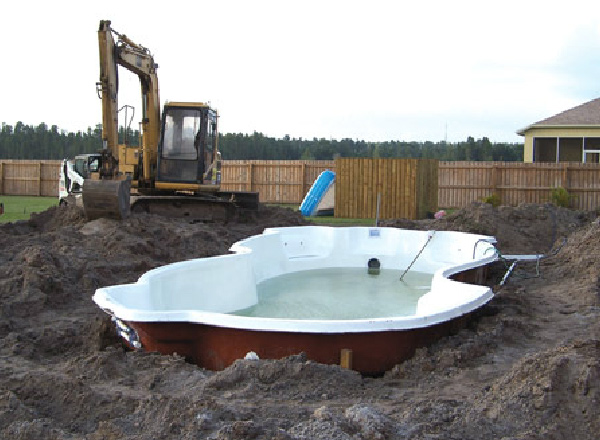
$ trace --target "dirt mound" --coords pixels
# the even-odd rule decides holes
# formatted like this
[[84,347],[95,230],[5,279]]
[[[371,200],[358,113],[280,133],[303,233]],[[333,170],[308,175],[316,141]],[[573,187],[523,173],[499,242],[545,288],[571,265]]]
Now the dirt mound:
[[[600,424],[598,417],[597,403],[600,396],[600,340],[587,340],[550,349],[546,351],[527,355],[514,365],[512,369],[493,383],[479,398],[465,418],[464,430],[475,433],[471,423],[476,422],[478,432],[487,432],[487,437],[494,436],[498,438],[509,436],[514,432],[527,432],[540,438],[593,438],[597,435]],[[496,422],[505,419],[504,414],[518,414],[522,417],[514,417],[509,424]],[[542,428],[536,432],[531,429],[531,425]],[[483,419],[487,421],[484,425],[480,424]]]
[[82,209],[75,206],[68,205],[66,206],[61,206],[53,207],[41,213],[32,214],[29,223],[32,227],[45,232],[55,230],[65,226],[79,226],[85,224],[86,220]]
[[222,372],[207,371],[187,363],[180,357],[125,350],[108,316],[90,301],[96,287],[134,281],[146,270],[175,261],[226,253],[233,242],[262,232],[265,227],[305,225],[299,213],[271,206],[227,224],[205,224],[140,214],[123,221],[100,219],[87,222],[78,208],[54,208],[32,217],[30,221],[0,225],[0,438],[29,439],[199,439],[395,439],[596,438],[600,428],[597,405],[600,394],[600,309],[597,298],[600,279],[600,226],[593,213],[571,211],[547,205],[525,205],[514,208],[475,204],[439,220],[389,221],[384,224],[415,229],[459,230],[496,236],[502,253],[547,253],[552,246],[559,251],[540,261],[539,274],[534,265],[520,264],[506,286],[496,289],[495,299],[478,311],[465,329],[421,350],[411,359],[393,368],[381,378],[367,378],[341,368],[312,362],[301,354],[280,360],[239,360]]
[[572,210],[549,204],[541,205],[523,204],[517,207],[509,207],[503,206],[495,208],[490,204],[474,202],[467,208],[458,210],[440,219],[414,221],[401,219],[395,220],[382,221],[380,225],[410,229],[427,230],[452,230],[493,236],[497,237],[497,247],[503,254],[543,254],[549,252],[557,241],[567,236],[574,230],[596,218],[597,213]]

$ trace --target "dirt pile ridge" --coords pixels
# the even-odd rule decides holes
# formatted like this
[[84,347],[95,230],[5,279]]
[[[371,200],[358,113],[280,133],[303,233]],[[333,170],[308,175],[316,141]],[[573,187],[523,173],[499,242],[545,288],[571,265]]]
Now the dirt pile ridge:
[[523,204],[516,207],[503,206],[496,208],[489,204],[475,202],[466,209],[458,210],[440,219],[422,220],[415,221],[402,219],[381,221],[381,225],[410,229],[425,230],[450,230],[495,236],[497,240],[497,246],[504,254],[543,254],[548,252],[555,244],[557,240],[565,237],[578,228],[596,218],[597,214],[593,212],[578,211],[557,207],[551,204],[540,205],[530,204]]
[[493,208],[489,205],[475,204],[440,220],[386,221],[387,225],[417,229],[459,230],[496,236],[501,253],[547,253],[552,247],[559,252],[541,261],[538,277],[534,265],[520,264],[505,287],[496,287],[496,296],[462,331],[421,350],[411,359],[393,368],[381,378],[367,378],[338,367],[313,363],[301,354],[280,360],[238,361],[221,372],[208,371],[186,363],[182,358],[125,350],[106,315],[90,300],[96,287],[134,281],[148,269],[176,261],[226,253],[233,242],[261,232],[266,227],[302,225],[302,217],[289,210],[263,207],[255,216],[226,224],[192,224],[178,220],[140,214],[121,222],[102,219],[86,222],[80,210],[54,208],[33,217],[30,221],[0,225],[0,438],[23,439],[376,439],[508,439],[561,438],[595,439],[600,431],[600,321],[599,284],[600,226],[595,213],[580,212],[543,205]]

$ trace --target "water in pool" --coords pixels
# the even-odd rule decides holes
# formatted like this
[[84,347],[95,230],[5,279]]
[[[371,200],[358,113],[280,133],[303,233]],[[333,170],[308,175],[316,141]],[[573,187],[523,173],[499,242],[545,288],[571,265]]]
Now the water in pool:
[[269,279],[257,285],[259,303],[251,307],[233,312],[239,316],[279,318],[290,319],[345,320],[400,316],[410,316],[415,313],[418,299],[430,289],[432,274],[413,271],[409,271],[401,282],[400,277],[403,271],[397,270],[381,270],[380,275],[369,275],[366,268],[329,268],[291,273]]

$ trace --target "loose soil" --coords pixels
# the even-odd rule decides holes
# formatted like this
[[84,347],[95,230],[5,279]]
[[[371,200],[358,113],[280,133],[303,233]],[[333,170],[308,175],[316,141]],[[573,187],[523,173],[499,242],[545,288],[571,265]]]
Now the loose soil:
[[545,205],[494,208],[484,204],[475,204],[439,220],[387,221],[387,225],[418,229],[458,230],[495,235],[501,254],[548,254],[539,264],[519,264],[506,285],[494,287],[496,297],[476,314],[465,329],[417,352],[414,357],[377,378],[362,377],[356,372],[309,361],[303,354],[279,360],[240,360],[221,372],[206,371],[178,357],[127,350],[116,335],[109,317],[90,300],[97,287],[135,281],[144,271],[171,262],[226,253],[233,242],[261,232],[265,227],[303,225],[302,217],[290,210],[264,207],[250,219],[222,224],[193,224],[139,213],[124,221],[99,219],[88,223],[77,208],[52,208],[26,221],[0,225],[0,439],[514,439],[596,439],[600,430],[600,336],[599,279],[600,226],[595,213],[578,212]]

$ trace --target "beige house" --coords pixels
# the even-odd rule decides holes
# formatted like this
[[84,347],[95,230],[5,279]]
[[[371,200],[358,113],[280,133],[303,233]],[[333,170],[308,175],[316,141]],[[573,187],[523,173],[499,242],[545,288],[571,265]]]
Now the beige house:
[[569,162],[600,163],[600,97],[570,109],[528,126],[518,131],[517,134],[525,137],[524,152],[524,162]]

